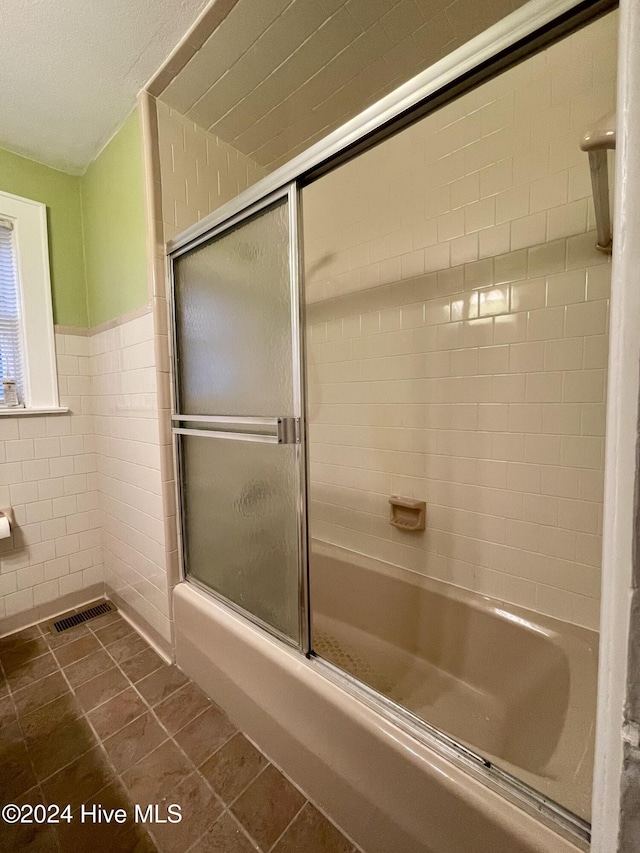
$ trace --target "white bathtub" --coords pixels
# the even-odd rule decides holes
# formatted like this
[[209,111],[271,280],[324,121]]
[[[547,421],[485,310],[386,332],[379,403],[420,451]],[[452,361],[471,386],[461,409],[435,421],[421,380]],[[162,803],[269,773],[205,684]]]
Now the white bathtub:
[[189,583],[181,583],[173,591],[177,664],[201,686],[289,777],[367,853],[565,853],[581,849],[474,777],[436,747],[426,745],[326,676],[319,665],[278,642]]

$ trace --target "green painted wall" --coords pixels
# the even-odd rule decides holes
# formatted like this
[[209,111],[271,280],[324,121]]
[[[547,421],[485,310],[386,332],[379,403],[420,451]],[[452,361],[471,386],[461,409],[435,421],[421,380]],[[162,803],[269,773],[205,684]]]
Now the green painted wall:
[[81,180],[81,187],[88,313],[89,325],[95,326],[142,306],[148,301],[147,276],[145,197],[140,117],[137,109],[129,118],[97,158],[88,168]]
[[54,322],[63,325],[86,327],[88,321],[82,237],[80,178],[51,168],[0,148],[0,190],[46,204],[47,208],[49,245]]
[[83,327],[98,325],[144,305],[148,301],[147,276],[145,197],[140,117],[136,109],[81,178],[67,174],[0,148],[0,190],[44,203],[47,207],[48,229],[54,320],[56,324]]

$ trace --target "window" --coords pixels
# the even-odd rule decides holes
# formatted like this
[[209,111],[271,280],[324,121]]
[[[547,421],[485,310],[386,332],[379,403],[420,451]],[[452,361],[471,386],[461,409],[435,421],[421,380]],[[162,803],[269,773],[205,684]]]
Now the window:
[[[0,191],[0,368],[3,380],[15,380],[20,404],[26,411],[59,410],[55,357],[47,233],[46,208],[43,204]],[[2,388],[0,388],[0,414],[19,413],[21,409],[7,408]]]
[[[24,400],[24,385],[22,373],[22,363],[18,282],[13,223],[9,220],[0,220],[0,369],[3,380],[13,380],[17,387],[17,397],[20,402]],[[5,398],[4,387],[0,385],[0,404],[8,405],[9,401]]]

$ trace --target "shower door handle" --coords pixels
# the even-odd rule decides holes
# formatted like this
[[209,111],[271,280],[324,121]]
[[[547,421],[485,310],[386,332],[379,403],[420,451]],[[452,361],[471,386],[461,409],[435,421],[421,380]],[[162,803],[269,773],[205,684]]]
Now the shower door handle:
[[175,428],[171,431],[176,435],[188,435],[196,437],[207,438],[241,441],[247,441],[276,444],[281,443],[276,435],[253,433],[233,432],[214,430],[203,430],[184,428]]
[[[282,444],[299,444],[301,440],[300,418],[292,417],[264,418],[241,418],[210,416],[195,416],[175,415],[171,419],[175,422],[206,424],[208,428],[173,427],[173,433],[178,434],[237,440],[253,441]],[[236,430],[232,431],[215,429],[214,425],[222,425],[247,426],[247,431]],[[276,427],[274,433],[257,433],[250,430],[254,426]]]

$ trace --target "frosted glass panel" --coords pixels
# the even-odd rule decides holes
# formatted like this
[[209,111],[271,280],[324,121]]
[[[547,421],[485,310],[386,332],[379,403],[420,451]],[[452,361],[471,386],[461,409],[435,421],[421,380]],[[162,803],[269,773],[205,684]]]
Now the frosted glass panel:
[[298,642],[298,533],[297,526],[298,460],[299,448],[294,445],[279,445],[186,435],[181,437],[183,474],[183,504],[187,574],[268,623]]
[[292,416],[291,295],[290,286],[288,205],[285,200],[220,237],[176,259],[174,267],[180,403],[180,413],[247,416]]

